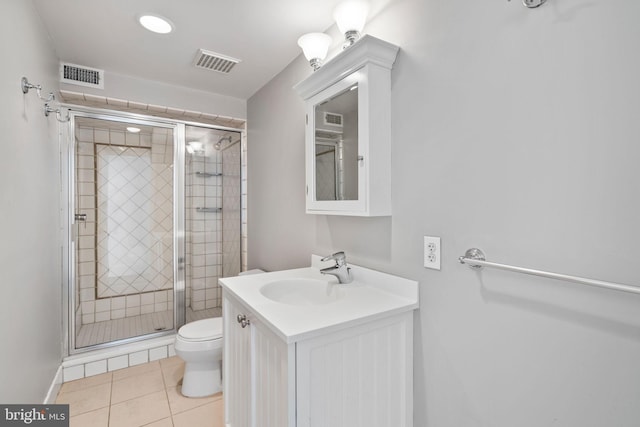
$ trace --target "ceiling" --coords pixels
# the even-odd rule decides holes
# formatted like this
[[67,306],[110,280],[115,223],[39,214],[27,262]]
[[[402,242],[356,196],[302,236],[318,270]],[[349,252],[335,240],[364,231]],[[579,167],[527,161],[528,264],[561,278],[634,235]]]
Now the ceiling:
[[[332,10],[339,0],[90,0],[34,0],[37,9],[52,39],[58,58],[62,61],[125,75],[246,99],[250,97],[301,53],[297,43],[298,37],[307,32],[325,31],[333,25]],[[200,48],[242,60],[229,74],[195,68],[192,64]],[[157,14],[167,18],[174,24],[174,32],[164,35],[154,34],[142,28],[136,18],[145,13]]]

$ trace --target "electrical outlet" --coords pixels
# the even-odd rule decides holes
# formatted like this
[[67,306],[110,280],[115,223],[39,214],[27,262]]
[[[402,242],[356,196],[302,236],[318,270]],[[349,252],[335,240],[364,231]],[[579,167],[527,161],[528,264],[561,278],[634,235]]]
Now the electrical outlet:
[[424,267],[437,270],[441,270],[441,241],[439,237],[424,236]]

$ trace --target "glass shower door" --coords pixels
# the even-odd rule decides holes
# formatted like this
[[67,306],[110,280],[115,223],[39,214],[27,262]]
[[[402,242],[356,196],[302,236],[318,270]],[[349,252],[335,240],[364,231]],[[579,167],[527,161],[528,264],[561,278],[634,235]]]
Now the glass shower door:
[[94,346],[174,329],[174,285],[176,278],[174,240],[174,129],[170,126],[136,123],[93,117],[75,117],[74,230],[73,249],[74,259],[74,273],[75,348]]

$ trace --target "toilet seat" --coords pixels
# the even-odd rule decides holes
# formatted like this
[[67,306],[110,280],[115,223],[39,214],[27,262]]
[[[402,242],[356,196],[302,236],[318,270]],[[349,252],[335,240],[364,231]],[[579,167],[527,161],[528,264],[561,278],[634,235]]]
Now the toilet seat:
[[210,318],[187,323],[178,330],[178,336],[183,340],[193,342],[198,342],[214,340],[222,338],[223,332],[222,317]]

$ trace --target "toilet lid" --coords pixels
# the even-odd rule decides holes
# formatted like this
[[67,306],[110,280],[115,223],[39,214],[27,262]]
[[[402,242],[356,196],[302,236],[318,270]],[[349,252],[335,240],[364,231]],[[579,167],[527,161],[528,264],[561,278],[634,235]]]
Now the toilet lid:
[[179,329],[178,334],[184,339],[192,341],[203,341],[221,338],[223,334],[222,324],[222,320],[221,316],[216,318],[212,318],[195,321],[184,325]]

